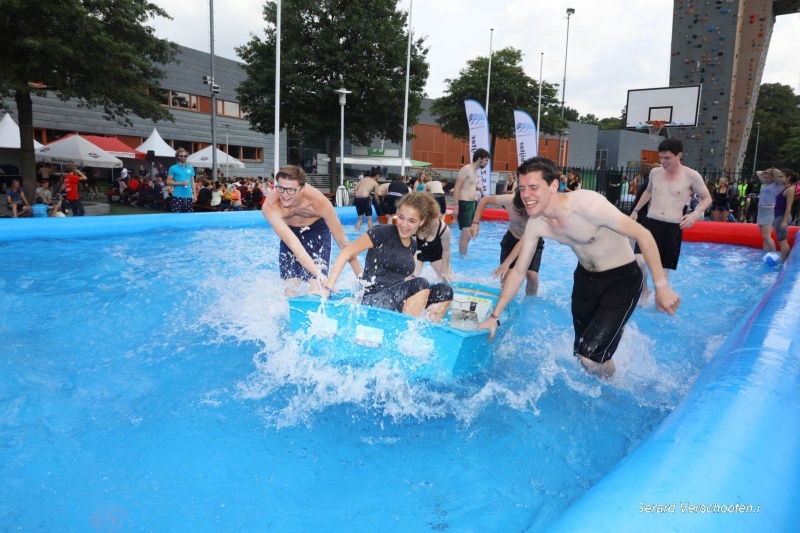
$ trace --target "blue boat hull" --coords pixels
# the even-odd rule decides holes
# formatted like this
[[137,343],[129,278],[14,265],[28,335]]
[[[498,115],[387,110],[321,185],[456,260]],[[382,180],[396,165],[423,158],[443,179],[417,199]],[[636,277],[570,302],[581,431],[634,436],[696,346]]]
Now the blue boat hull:
[[[388,359],[416,378],[430,378],[463,377],[483,371],[492,364],[492,352],[488,339],[489,331],[473,329],[493,310],[501,290],[475,284],[453,282],[454,300],[447,314],[440,324],[383,309],[357,304],[350,293],[340,293],[323,303],[317,295],[300,296],[290,299],[290,326],[293,333],[301,332],[301,338],[309,350],[332,361],[352,365],[372,365]],[[502,322],[509,323],[517,317],[518,309],[517,302],[511,302],[501,317]]]

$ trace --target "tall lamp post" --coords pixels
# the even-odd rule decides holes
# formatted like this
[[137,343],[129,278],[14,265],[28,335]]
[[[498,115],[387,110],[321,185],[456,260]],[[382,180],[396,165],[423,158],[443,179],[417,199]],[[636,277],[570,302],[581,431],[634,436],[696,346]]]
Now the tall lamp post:
[[[569,31],[569,27],[570,19],[571,15],[575,13],[575,8],[567,8],[566,12],[567,18],[566,47],[565,45],[565,59],[564,74],[562,84],[562,92],[561,115],[561,119],[564,120],[565,104],[565,91],[566,81],[567,65],[568,51]],[[559,153],[558,157],[559,163],[561,160],[561,137],[559,140]]]
[[760,133],[760,127],[761,123],[757,122],[756,124],[757,128],[757,137],[755,146],[754,157],[753,168],[753,172],[754,176],[757,169],[757,161],[758,149]]
[[340,149],[340,172],[339,179],[340,183],[336,195],[337,206],[340,207],[349,203],[347,191],[344,185],[344,117],[346,101],[346,95],[352,92],[342,88],[333,91],[339,95],[339,102],[341,109]]

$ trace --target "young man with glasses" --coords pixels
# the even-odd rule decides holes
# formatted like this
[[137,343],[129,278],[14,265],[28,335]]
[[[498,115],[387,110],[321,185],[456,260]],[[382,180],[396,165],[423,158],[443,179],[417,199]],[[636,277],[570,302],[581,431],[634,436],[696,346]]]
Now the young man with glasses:
[[477,329],[489,329],[492,340],[498,326],[497,318],[521,286],[541,238],[552,239],[570,247],[579,260],[575,271],[571,306],[574,330],[574,353],[589,372],[604,377],[613,375],[615,368],[612,357],[617,348],[625,325],[636,307],[643,285],[643,277],[628,240],[632,237],[637,243],[654,279],[657,307],[672,315],[678,309],[681,299],[669,286],[654,238],[647,230],[620,211],[603,196],[593,191],[580,189],[567,194],[559,194],[559,171],[551,160],[536,156],[525,161],[518,169],[520,198],[529,217],[522,238],[522,245],[515,267],[509,271],[494,311]]
[[195,172],[193,167],[186,162],[189,153],[182,147],[175,151],[178,162],[169,169],[166,184],[173,187],[173,200],[171,206],[172,212],[179,212],[190,213],[194,210],[192,207],[196,200],[195,183]]
[[[293,165],[288,165],[281,168],[276,175],[274,192],[266,197],[261,212],[281,240],[279,261],[281,278],[288,281],[292,286],[297,286],[303,281],[309,281],[313,289],[325,285],[331,254],[331,235],[341,250],[349,244],[339,219],[330,201],[318,189],[306,184],[306,174],[301,168]],[[350,264],[357,276],[361,274],[361,268],[355,256],[350,259]]]

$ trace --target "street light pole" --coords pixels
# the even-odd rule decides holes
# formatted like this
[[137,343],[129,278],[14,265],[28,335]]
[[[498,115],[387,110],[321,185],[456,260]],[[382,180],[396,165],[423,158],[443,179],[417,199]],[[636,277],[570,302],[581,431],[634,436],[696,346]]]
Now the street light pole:
[[757,170],[757,158],[759,141],[760,133],[760,127],[761,123],[757,122],[756,124],[757,128],[757,137],[755,147],[754,156],[753,169],[753,173],[754,175]]
[[408,24],[408,33],[407,59],[406,70],[405,91],[403,131],[401,154],[401,165],[400,174],[405,177],[406,165],[406,148],[407,136],[408,114],[409,89],[410,85],[410,70],[411,52],[412,38],[411,21],[413,6],[413,0],[411,0],[409,5]]
[[[569,30],[570,19],[571,15],[575,13],[575,8],[567,8],[566,12],[567,18],[566,47],[565,45],[565,59],[564,74],[562,84],[561,120],[565,119],[564,118],[565,106],[565,92],[566,82],[567,64],[568,52]],[[561,135],[559,138],[559,151],[558,160],[561,161]]]
[[[348,204],[347,192],[345,187],[343,178],[344,172],[344,119],[345,113],[346,95],[352,93],[343,87],[334,91],[339,95],[339,103],[341,107],[341,118],[340,141],[340,172],[339,179],[340,183],[336,193],[337,206],[342,206]],[[335,164],[335,162],[331,162],[331,164]]]
[[490,43],[488,64],[487,79],[486,99],[485,104],[485,111],[488,119],[489,113],[489,106],[490,88],[491,74],[492,54],[493,28],[490,28]]

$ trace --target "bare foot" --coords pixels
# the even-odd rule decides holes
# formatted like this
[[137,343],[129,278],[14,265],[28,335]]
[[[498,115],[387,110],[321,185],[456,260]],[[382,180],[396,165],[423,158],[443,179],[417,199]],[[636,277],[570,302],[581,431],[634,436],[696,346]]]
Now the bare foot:
[[615,364],[610,358],[601,364],[591,360],[585,357],[581,356],[580,359],[583,366],[588,372],[602,379],[609,380],[615,374]]

